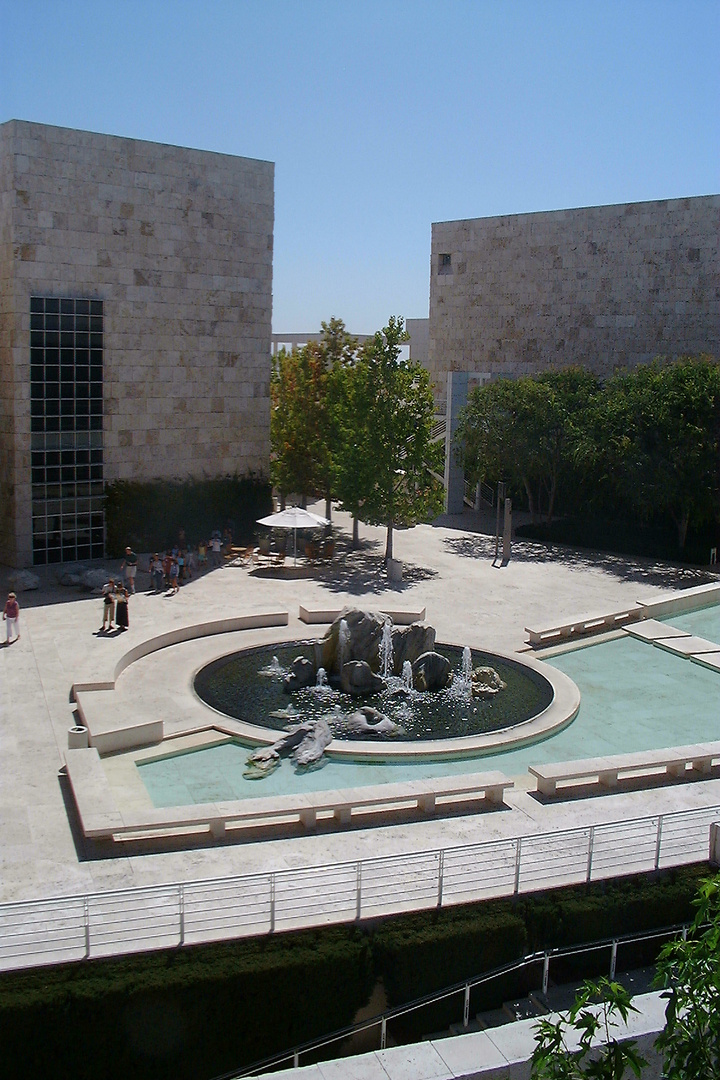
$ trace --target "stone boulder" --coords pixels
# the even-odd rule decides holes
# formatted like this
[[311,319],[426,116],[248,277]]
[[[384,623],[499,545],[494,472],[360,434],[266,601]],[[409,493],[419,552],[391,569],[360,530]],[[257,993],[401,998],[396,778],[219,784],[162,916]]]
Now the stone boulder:
[[386,619],[382,615],[357,609],[347,608],[332,623],[322,642],[322,655],[321,664],[327,672],[339,673],[338,645],[341,621],[345,620],[348,630],[348,637],[343,656],[343,663],[352,660],[365,661],[376,671],[379,666],[379,648]]
[[384,685],[384,680],[374,673],[368,662],[361,660],[355,660],[344,663],[341,674],[341,690],[352,695],[367,695],[381,690]]
[[283,690],[288,693],[312,685],[315,680],[315,670],[312,661],[304,657],[300,656],[294,659],[292,663],[292,668],[290,672],[284,676],[283,683]]
[[408,660],[412,665],[422,653],[434,651],[435,645],[435,631],[433,627],[422,623],[414,623],[407,626],[393,627],[392,636],[394,668],[394,675],[402,674],[403,663]]
[[35,574],[28,570],[20,570],[10,575],[8,579],[14,591],[18,592],[35,590],[40,588],[40,578]]
[[492,696],[505,689],[507,684],[502,679],[496,670],[488,666],[475,668],[472,673],[472,692],[474,696],[479,696],[483,697]]
[[356,733],[380,735],[394,735],[402,733],[403,729],[396,723],[379,711],[369,706],[365,706],[348,716],[346,720],[346,725],[349,731]]
[[429,651],[419,656],[412,666],[413,672],[413,685],[416,690],[423,691],[431,691],[445,688],[448,684],[450,676],[450,663],[448,659],[435,651]]
[[112,578],[118,583],[121,579],[122,575],[117,572],[110,572],[102,568],[86,570],[81,577],[81,584],[85,587],[94,590],[101,590],[104,585]]
[[76,587],[82,585],[82,575],[86,572],[86,568],[77,568],[73,571],[66,571],[62,573],[58,579],[58,585],[65,587]]

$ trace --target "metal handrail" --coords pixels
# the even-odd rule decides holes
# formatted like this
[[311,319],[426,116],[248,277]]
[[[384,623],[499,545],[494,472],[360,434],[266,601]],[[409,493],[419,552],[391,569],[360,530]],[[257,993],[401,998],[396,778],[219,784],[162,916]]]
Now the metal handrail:
[[298,1067],[300,1055],[321,1049],[334,1043],[379,1026],[381,1030],[380,1049],[384,1049],[387,1022],[463,992],[463,1027],[468,1027],[470,994],[473,989],[538,963],[543,962],[542,993],[547,994],[550,960],[582,955],[607,948],[611,950],[609,977],[615,979],[618,947],[687,933],[690,924],[684,923],[639,934],[628,934],[573,946],[560,947],[538,951],[468,979],[461,980],[442,990],[431,993],[330,1033],[320,1038],[299,1044],[284,1052],[257,1061],[242,1070],[225,1073],[213,1080],[239,1080],[292,1060],[294,1067]]
[[94,893],[12,902],[0,905],[0,971],[260,935],[283,930],[349,922],[395,913],[400,902],[405,910],[424,910],[648,871],[703,860],[709,850],[690,835],[720,816],[720,806],[711,806],[471,844],[343,862]]

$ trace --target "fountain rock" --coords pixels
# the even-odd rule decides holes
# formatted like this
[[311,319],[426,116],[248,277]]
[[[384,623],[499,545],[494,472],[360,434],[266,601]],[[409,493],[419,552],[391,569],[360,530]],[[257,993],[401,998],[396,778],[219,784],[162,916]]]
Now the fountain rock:
[[344,692],[354,695],[365,695],[380,691],[384,685],[383,680],[373,672],[369,664],[365,661],[354,660],[344,663],[341,674],[341,688]]
[[416,690],[425,691],[444,689],[448,684],[450,676],[450,663],[447,658],[434,651],[429,651],[420,655],[412,665],[413,683]]
[[369,706],[365,706],[346,717],[346,725],[348,730],[357,733],[384,735],[392,735],[401,733],[403,729],[384,714]]
[[314,764],[322,758],[325,749],[332,740],[333,736],[327,720],[322,717],[315,721],[313,728],[302,741],[295,751],[294,759],[299,766],[308,766]]
[[360,660],[367,662],[375,671],[379,666],[379,648],[386,619],[382,615],[358,609],[346,608],[333,622],[322,641],[321,648],[317,650],[318,660],[327,671],[339,674],[339,664],[338,647],[341,621],[345,621],[347,628],[347,639],[344,650],[343,661]]
[[472,673],[472,692],[474,696],[492,696],[505,689],[507,684],[505,683],[494,668],[486,666],[474,669]]
[[293,660],[291,672],[286,675],[283,680],[283,690],[288,693],[314,684],[316,678],[314,665],[310,660],[305,657],[299,656]]
[[402,672],[405,661],[409,661],[412,665],[423,653],[434,651],[436,635],[434,627],[421,623],[414,623],[407,626],[393,627],[392,638],[394,661],[394,674],[398,675]]

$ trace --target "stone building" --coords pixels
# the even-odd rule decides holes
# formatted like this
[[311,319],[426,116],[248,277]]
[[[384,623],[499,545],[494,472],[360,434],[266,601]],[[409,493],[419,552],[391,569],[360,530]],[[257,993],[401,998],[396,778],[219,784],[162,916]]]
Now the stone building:
[[660,355],[670,357],[707,352],[720,356],[720,195],[436,223],[432,227],[429,354],[428,365],[440,400],[445,397],[448,372],[475,372],[479,378],[520,375],[573,364],[583,365],[603,377],[624,366],[632,366]]
[[0,561],[18,566],[103,555],[102,488],[107,481],[211,477],[253,471],[267,474],[269,459],[269,386],[274,206],[274,165],[268,162],[11,120],[0,126]]

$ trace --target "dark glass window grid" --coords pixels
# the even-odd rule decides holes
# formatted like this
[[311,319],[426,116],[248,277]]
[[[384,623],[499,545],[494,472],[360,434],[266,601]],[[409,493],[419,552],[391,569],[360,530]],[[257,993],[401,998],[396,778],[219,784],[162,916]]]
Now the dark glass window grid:
[[90,299],[35,297],[30,298],[31,474],[34,564],[42,564],[104,557],[104,543],[102,407],[103,401],[103,301]]

